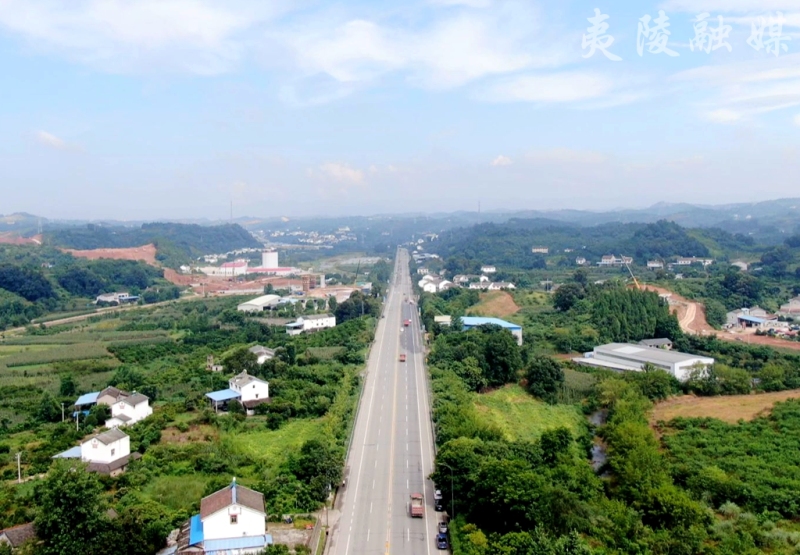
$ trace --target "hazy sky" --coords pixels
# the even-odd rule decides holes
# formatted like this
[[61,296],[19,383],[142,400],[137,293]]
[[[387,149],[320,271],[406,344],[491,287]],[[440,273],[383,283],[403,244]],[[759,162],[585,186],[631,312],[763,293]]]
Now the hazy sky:
[[[591,2],[562,0],[410,0],[404,1],[218,0],[0,0],[0,213],[23,211],[59,218],[226,218],[232,198],[236,216],[388,213],[410,210],[438,211],[483,208],[589,208],[639,207],[659,201],[717,203],[759,200],[800,195],[800,0],[688,0]],[[597,7],[609,28],[596,34],[610,56],[581,46]],[[693,43],[700,12],[708,12],[705,29],[717,42]],[[661,32],[659,9],[669,18],[668,37]],[[647,35],[638,54],[639,24]]]

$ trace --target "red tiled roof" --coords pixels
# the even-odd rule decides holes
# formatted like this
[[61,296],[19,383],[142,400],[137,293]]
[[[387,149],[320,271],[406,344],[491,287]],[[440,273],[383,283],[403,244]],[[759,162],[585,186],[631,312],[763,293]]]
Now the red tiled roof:
[[200,515],[202,520],[234,503],[234,494],[236,503],[262,513],[265,513],[264,499],[263,494],[239,485],[235,483],[206,497],[201,500]]

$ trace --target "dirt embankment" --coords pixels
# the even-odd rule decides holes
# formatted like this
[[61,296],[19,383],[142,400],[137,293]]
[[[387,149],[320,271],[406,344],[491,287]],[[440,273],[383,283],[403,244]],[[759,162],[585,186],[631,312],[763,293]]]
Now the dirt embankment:
[[42,235],[37,235],[30,237],[21,237],[17,232],[0,232],[0,244],[23,245],[42,245]]
[[731,396],[699,397],[689,395],[671,398],[656,405],[651,416],[651,425],[661,421],[667,422],[677,417],[696,418],[706,417],[719,419],[729,423],[735,423],[741,420],[751,420],[762,414],[769,412],[776,403],[792,398],[800,398],[800,390],[792,390],[779,392]]
[[517,313],[520,309],[510,294],[504,291],[493,291],[480,294],[480,303],[467,310],[468,315],[503,318]]
[[76,257],[94,260],[100,259],[129,260],[140,260],[157,267],[156,256],[157,251],[154,244],[148,244],[139,247],[127,248],[106,248],[86,250],[68,249],[62,249],[63,252],[69,253]]
[[688,299],[666,289],[646,284],[645,289],[665,296],[673,313],[675,313],[680,325],[681,329],[686,333],[702,335],[719,332],[709,325],[706,319],[705,308],[702,304]]
[[667,300],[672,310],[677,316],[681,329],[686,333],[696,335],[714,335],[719,339],[727,341],[767,346],[792,350],[800,350],[800,342],[773,337],[756,335],[753,329],[744,330],[737,332],[718,330],[709,325],[706,319],[705,306],[701,303],[690,300],[666,289],[646,284],[645,289],[656,292],[661,295],[668,295]]

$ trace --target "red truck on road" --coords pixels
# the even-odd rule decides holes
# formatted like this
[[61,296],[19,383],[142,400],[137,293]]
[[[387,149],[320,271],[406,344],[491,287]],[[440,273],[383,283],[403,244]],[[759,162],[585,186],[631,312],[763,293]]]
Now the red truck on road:
[[407,319],[405,320],[404,321],[404,326],[406,327],[410,326],[410,321],[411,320]]
[[399,361],[402,362],[406,362],[406,354],[400,354],[399,357]]
[[410,516],[413,518],[422,518],[424,515],[424,504],[423,495],[420,493],[413,493],[410,497]]

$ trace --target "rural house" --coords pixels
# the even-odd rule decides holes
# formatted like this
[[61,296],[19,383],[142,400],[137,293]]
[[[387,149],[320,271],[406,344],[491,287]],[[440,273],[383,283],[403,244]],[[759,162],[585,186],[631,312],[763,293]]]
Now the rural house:
[[117,428],[113,429],[91,436],[77,446],[56,455],[52,458],[79,458],[84,462],[88,463],[88,470],[112,476],[117,476],[125,471],[130,461],[138,459],[142,456],[138,452],[130,453],[130,437]]
[[118,401],[110,406],[111,410],[111,418],[105,421],[105,426],[109,428],[132,425],[146,418],[152,414],[153,410],[149,405],[149,398],[141,393],[135,392],[129,395],[121,397]]
[[227,410],[227,404],[231,401],[235,400],[241,403],[245,408],[248,415],[254,415],[254,408],[258,405],[269,401],[269,383],[243,371],[229,380],[229,388],[205,394],[210,399],[215,410]]
[[29,541],[35,540],[36,536],[35,528],[33,523],[27,523],[5,529],[0,532],[0,545],[8,545],[13,552]]
[[81,395],[75,402],[75,406],[78,411],[87,412],[92,405],[105,405],[110,407],[112,417],[104,423],[108,428],[131,425],[146,418],[151,415],[153,411],[149,404],[149,397],[136,392],[129,393],[112,386],[110,386],[98,392],[92,392]]
[[328,328],[332,328],[336,326],[336,316],[328,314],[318,314],[298,317],[296,321],[286,324],[286,332],[290,335],[298,335],[305,332],[315,331],[321,329]]
[[183,524],[178,533],[175,545],[170,546],[160,552],[161,554],[188,555],[248,555],[262,552],[269,545],[273,543],[272,536],[266,533],[266,514],[263,494],[237,484],[235,478],[230,485],[202,499],[200,503],[200,512]]
[[256,345],[248,349],[249,352],[255,354],[257,357],[257,363],[260,365],[269,360],[275,357],[275,351],[267,348],[260,345]]

